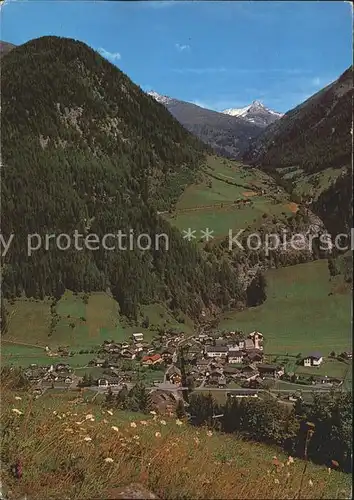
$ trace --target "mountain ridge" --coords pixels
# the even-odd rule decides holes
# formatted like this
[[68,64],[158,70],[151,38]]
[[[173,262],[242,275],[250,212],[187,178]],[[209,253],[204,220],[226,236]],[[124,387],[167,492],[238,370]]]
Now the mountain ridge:
[[230,158],[239,159],[249,146],[250,141],[259,135],[263,127],[242,117],[235,117],[199,106],[195,104],[183,101],[159,94],[153,90],[147,93],[152,98],[167,108],[170,113],[189,131],[201,139],[204,143],[208,145],[217,153]]
[[[330,167],[343,166],[343,162],[350,164],[351,144],[350,132],[352,123],[353,71],[351,66],[336,80],[287,113],[279,120],[270,126],[252,142],[249,149],[244,155],[244,159],[258,165],[278,167],[288,167],[294,165],[298,165],[308,171],[315,171]],[[330,136],[332,141],[327,141]]]

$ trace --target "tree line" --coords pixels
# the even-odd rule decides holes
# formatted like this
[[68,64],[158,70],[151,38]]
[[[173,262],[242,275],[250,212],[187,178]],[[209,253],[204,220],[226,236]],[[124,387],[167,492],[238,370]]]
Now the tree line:
[[[327,394],[314,393],[312,404],[306,404],[299,398],[292,409],[271,399],[251,398],[228,398],[224,405],[217,404],[211,395],[191,394],[188,410],[191,416],[191,422],[195,425],[206,425],[214,427],[223,432],[239,434],[248,439],[282,447],[289,454],[303,458],[308,458],[317,463],[325,464],[330,467],[333,461],[338,463],[341,469],[347,472],[352,471],[352,393],[336,393]],[[223,415],[216,419],[215,415]]]

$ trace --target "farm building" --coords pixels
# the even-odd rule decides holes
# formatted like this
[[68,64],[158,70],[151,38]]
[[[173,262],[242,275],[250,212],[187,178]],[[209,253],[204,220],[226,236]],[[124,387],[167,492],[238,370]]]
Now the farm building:
[[233,390],[227,393],[227,397],[230,398],[250,398],[250,397],[254,398],[258,398],[258,392],[257,390],[247,389],[249,390],[244,389],[242,390]]
[[307,367],[316,366],[320,366],[323,361],[323,357],[321,353],[317,352],[312,352],[314,353],[311,353],[303,359],[303,366]]
[[150,356],[144,356],[142,359],[142,364],[143,366],[154,365],[158,363],[161,363],[163,360],[160,354],[154,354]]
[[119,386],[119,379],[116,377],[106,377],[98,380],[98,387],[112,387]]
[[172,384],[176,385],[180,385],[182,378],[181,372],[179,368],[174,365],[171,365],[166,371],[165,376],[166,374],[166,380],[171,382]]
[[259,364],[257,367],[259,371],[261,377],[270,376],[274,378],[280,377],[280,376],[284,374],[284,369],[281,367],[275,365],[267,364]]

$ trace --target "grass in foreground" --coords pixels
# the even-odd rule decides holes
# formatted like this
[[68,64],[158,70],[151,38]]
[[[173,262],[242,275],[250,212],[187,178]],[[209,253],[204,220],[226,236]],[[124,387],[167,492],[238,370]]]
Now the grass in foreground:
[[[26,494],[32,499],[73,499],[104,498],[107,489],[139,481],[161,498],[180,499],[186,498],[267,499],[328,499],[347,498],[350,486],[350,476],[308,463],[306,469],[303,461],[295,459],[293,463],[287,464],[287,457],[266,446],[241,440],[234,437],[215,433],[204,428],[195,428],[173,418],[162,419],[154,415],[143,415],[103,409],[85,401],[83,395],[77,394],[64,399],[52,398],[34,400],[26,393],[12,393],[5,391],[2,408],[2,460],[4,465],[1,481],[11,493],[8,498],[14,498]],[[16,460],[21,460],[23,465],[23,477],[17,481],[7,471]],[[275,453],[279,461],[277,466],[274,460]]]

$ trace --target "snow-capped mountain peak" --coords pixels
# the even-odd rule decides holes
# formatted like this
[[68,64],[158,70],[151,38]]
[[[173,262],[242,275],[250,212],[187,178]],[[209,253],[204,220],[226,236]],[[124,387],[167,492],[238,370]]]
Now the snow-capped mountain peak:
[[283,114],[272,110],[266,107],[261,101],[255,100],[249,105],[242,108],[232,108],[224,110],[223,113],[231,116],[244,118],[253,123],[256,123],[262,125],[267,125],[275,121],[283,116]]
[[280,117],[283,115],[266,107],[261,101],[255,100],[249,105],[242,108],[230,108],[223,111],[224,114],[227,114],[231,116],[246,116],[249,112],[254,111],[264,111],[274,115],[276,115]]
[[149,91],[148,94],[149,95],[155,99],[156,101],[165,105],[172,101],[173,99],[167,96],[163,95],[160,94],[154,91]]

